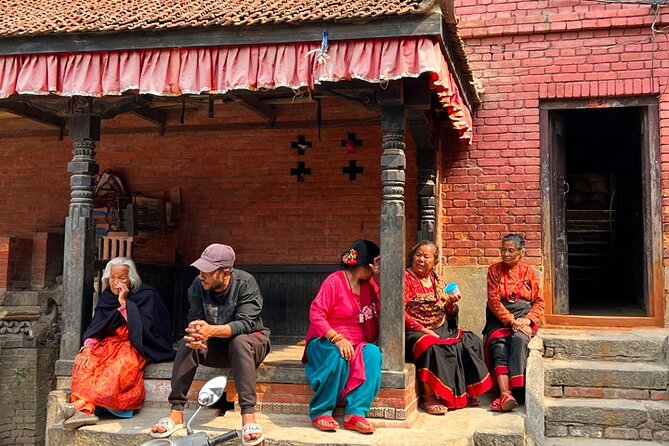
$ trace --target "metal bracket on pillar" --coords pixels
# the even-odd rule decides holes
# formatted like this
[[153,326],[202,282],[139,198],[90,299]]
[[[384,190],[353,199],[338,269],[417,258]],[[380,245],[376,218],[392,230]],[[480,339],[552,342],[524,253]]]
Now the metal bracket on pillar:
[[82,329],[89,323],[92,311],[93,282],[95,251],[95,226],[93,216],[93,192],[98,166],[95,160],[96,149],[95,142],[100,138],[100,117],[86,112],[79,112],[69,116],[69,133],[73,140],[73,159],[68,164],[68,170],[70,174],[71,198],[65,226],[65,244],[63,290],[64,294],[63,311],[68,317],[62,319],[60,359],[72,359],[79,352]]

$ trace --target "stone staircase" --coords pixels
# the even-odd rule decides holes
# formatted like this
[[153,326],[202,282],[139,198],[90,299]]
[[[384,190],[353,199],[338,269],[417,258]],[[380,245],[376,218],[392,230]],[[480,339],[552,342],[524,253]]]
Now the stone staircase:
[[620,446],[669,444],[669,330],[655,329],[643,329],[611,331],[590,329],[592,330],[542,330],[544,357],[543,363],[545,388],[543,401],[545,420],[545,446]]

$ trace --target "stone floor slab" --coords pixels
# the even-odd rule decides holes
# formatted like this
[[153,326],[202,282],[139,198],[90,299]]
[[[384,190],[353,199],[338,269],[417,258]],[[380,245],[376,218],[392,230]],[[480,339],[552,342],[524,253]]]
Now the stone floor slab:
[[[432,416],[420,411],[417,422],[410,428],[378,427],[374,435],[366,436],[342,429],[334,433],[321,432],[311,427],[307,415],[258,414],[258,421],[263,427],[266,438],[265,446],[292,445],[315,445],[320,446],[333,445],[369,446],[373,445],[396,446],[411,446],[419,444],[423,446],[484,446],[491,445],[522,446],[524,437],[524,414],[522,410],[504,414],[490,412],[487,408],[488,397],[483,397],[481,406],[450,412],[444,416]],[[63,430],[56,425],[50,431],[50,446],[97,446],[138,445],[147,440],[150,427],[165,413],[165,409],[144,409],[130,419],[122,420],[111,418],[103,419],[97,425],[84,427],[75,432]],[[241,415],[237,412],[229,412],[223,417],[217,417],[215,411],[207,409],[193,423],[193,430],[202,430],[215,435],[231,429],[240,429]],[[186,430],[180,430],[176,435],[184,435]],[[343,425],[343,421],[340,416],[338,422]]]

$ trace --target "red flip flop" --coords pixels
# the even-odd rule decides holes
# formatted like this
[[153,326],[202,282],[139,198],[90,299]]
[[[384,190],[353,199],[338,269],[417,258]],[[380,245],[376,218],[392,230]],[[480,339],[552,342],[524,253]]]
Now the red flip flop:
[[500,398],[495,398],[489,406],[490,410],[496,412],[504,412],[504,410],[500,402]]
[[344,428],[350,430],[356,431],[362,434],[372,434],[375,430],[373,426],[363,417],[359,415],[352,415],[350,419],[344,422]]
[[517,401],[509,394],[505,394],[500,397],[492,401],[489,407],[491,411],[500,412],[509,412],[518,406]]
[[[339,424],[337,422],[330,414],[324,414],[317,417],[312,420],[312,426],[322,431],[327,432],[335,432],[339,428]],[[324,425],[320,423],[324,421],[330,425]]]
[[513,396],[509,394],[505,394],[500,397],[500,403],[503,410],[503,411],[507,412],[511,411],[518,406],[518,405],[517,401],[513,398]]

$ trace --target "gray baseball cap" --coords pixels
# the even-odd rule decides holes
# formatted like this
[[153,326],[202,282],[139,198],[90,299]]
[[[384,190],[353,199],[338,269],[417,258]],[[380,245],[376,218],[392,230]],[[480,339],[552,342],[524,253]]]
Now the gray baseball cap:
[[199,259],[190,265],[195,267],[199,270],[205,273],[210,273],[221,267],[232,267],[235,260],[235,253],[231,246],[223,244],[211,244],[204,250]]

